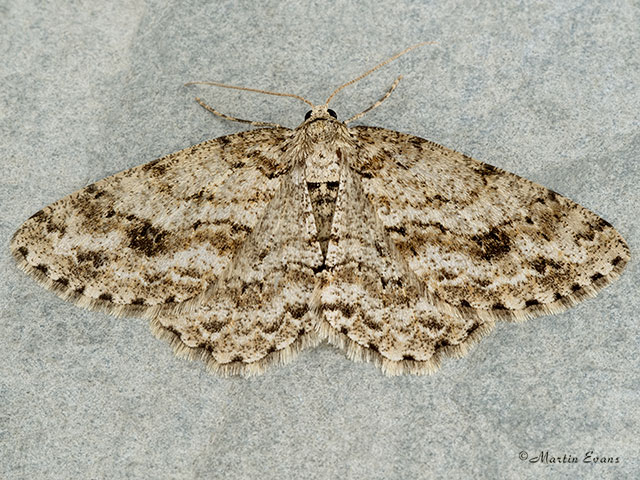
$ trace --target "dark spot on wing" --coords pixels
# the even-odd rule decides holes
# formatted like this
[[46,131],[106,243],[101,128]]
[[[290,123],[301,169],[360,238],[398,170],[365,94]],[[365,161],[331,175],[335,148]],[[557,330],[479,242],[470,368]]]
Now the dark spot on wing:
[[80,251],[76,253],[76,258],[78,263],[82,263],[91,262],[96,270],[105,264],[106,258],[104,255],[98,252],[90,251]]
[[364,325],[370,329],[373,330],[377,331],[381,330],[381,325],[369,318],[370,317],[365,317],[363,321]]
[[58,232],[63,236],[66,231],[66,225],[63,223],[58,223],[54,222],[53,218],[49,218],[47,223],[46,226],[47,233]]
[[544,274],[547,268],[556,269],[560,269],[560,264],[550,259],[543,257],[538,257],[531,262],[532,267],[539,273]]
[[224,327],[224,323],[219,321],[209,321],[211,322],[206,322],[202,324],[203,328],[208,331],[212,333],[218,332]]
[[613,227],[610,223],[605,220],[601,218],[600,217],[593,227],[598,231],[601,231],[608,227]]
[[308,309],[308,305],[304,304],[295,304],[297,305],[292,305],[288,306],[287,311],[290,313],[292,317],[297,319],[301,318],[307,313]]
[[325,270],[326,269],[326,265],[323,263],[324,264],[314,267],[312,267],[312,270],[314,274],[317,274]]
[[152,161],[151,161],[146,164],[142,166],[142,170],[145,171],[152,169],[160,160],[161,159],[156,159]]
[[436,223],[432,223],[431,226],[438,228],[443,234],[448,232],[448,229],[438,222],[434,222]]
[[418,149],[422,149],[422,147],[425,142],[425,140],[418,137],[412,136],[410,140],[410,143],[415,147]]
[[[491,165],[483,163],[475,169],[476,172],[481,175],[486,176],[491,175],[495,175],[499,173],[499,170],[495,167]],[[469,157],[464,156],[468,159]]]
[[395,232],[403,236],[405,236],[407,232],[406,233],[406,228],[403,226],[394,226],[386,228],[388,229],[386,230],[390,232]]
[[580,232],[575,235],[577,240],[578,239],[584,239],[588,241],[593,241],[596,232],[593,230],[588,230],[586,231]]
[[470,336],[473,332],[479,328],[480,324],[481,323],[474,323],[467,331],[467,335]]
[[129,247],[140,252],[149,257],[158,254],[164,250],[164,243],[163,241],[167,234],[167,232],[161,229],[154,227],[149,221],[143,221],[142,223],[130,229],[127,233],[129,240]]
[[473,235],[471,238],[478,246],[480,250],[479,255],[482,259],[489,261],[506,254],[511,250],[511,242],[509,236],[504,231],[494,227],[487,233],[480,235]]
[[167,326],[163,326],[163,328],[170,332],[179,338],[181,338],[181,336],[180,332],[176,329],[169,325]]
[[162,159],[160,158],[145,164],[142,168],[143,171],[148,171],[152,170],[153,175],[161,176],[166,172],[167,166],[164,164],[159,163]]
[[37,221],[38,222],[42,222],[46,220],[47,219],[47,215],[45,214],[44,210],[41,210],[37,212],[30,217],[29,216],[30,221],[32,219]]

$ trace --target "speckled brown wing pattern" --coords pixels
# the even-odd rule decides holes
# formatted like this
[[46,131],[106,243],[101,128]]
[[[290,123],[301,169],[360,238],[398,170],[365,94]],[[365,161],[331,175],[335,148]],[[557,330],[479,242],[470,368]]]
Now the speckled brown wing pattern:
[[516,319],[560,311],[587,296],[591,296],[618,276],[629,259],[629,251],[623,238],[608,222],[568,199],[542,186],[429,141],[410,135],[373,127],[356,127],[350,130],[359,143],[364,159],[353,163],[360,176],[365,193],[394,245],[408,265],[429,292],[467,315],[487,318]]
[[169,339],[178,353],[205,360],[210,369],[225,374],[254,374],[275,363],[285,363],[305,347],[326,339],[344,349],[351,358],[371,360],[389,374],[430,372],[436,370],[443,355],[463,355],[473,342],[491,330],[496,320],[510,320],[557,312],[600,290],[620,273],[629,259],[628,246],[612,226],[591,212],[542,186],[412,135],[371,127],[348,128],[321,105],[295,130],[277,128],[256,130],[211,140],[94,183],[38,212],[17,231],[10,246],[21,267],[49,288],[80,305],[117,314],[134,313],[150,319],[157,335]]
[[270,128],[244,132],[211,140],[101,180],[58,201],[38,212],[22,225],[13,237],[11,248],[21,267],[59,295],[86,307],[99,309],[112,313],[137,313],[153,308],[171,307],[197,295],[213,284],[230,263],[234,253],[258,224],[267,205],[280,187],[280,176],[286,169],[279,149],[291,130]]
[[466,347],[466,342],[489,330],[493,324],[492,320],[460,316],[456,310],[439,303],[429,293],[397,249],[365,194],[361,178],[345,163],[342,169],[333,226],[325,264],[314,300],[313,308],[321,317],[320,332],[332,342],[340,346],[354,359],[365,359],[373,361],[389,374],[405,372],[424,373],[437,369],[443,353],[461,353]]
[[224,275],[202,295],[177,309],[157,314],[154,323],[175,335],[177,350],[184,344],[190,357],[200,354],[214,371],[222,373],[237,373],[248,374],[261,372],[266,365],[285,361],[305,346],[315,344],[319,339],[313,328],[313,315],[309,307],[316,282],[316,273],[324,262],[317,236],[312,208],[302,167],[296,167],[282,179],[280,187],[257,226],[247,238]]

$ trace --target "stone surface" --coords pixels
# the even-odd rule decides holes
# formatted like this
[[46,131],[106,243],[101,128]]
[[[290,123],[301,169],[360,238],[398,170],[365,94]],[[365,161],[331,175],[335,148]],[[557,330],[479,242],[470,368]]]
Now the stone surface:
[[[499,478],[634,478],[640,468],[638,443],[640,380],[636,251],[640,238],[638,203],[640,126],[638,6],[631,2],[416,2],[384,0],[371,5],[358,2],[214,2],[112,2],[107,6],[8,1],[1,9],[2,76],[0,138],[2,149],[0,261],[4,275],[0,288],[0,477],[7,478]],[[48,293],[16,268],[7,245],[16,227],[40,208],[103,177],[210,138],[246,129],[212,116],[192,101],[195,94],[226,114],[296,126],[308,108],[292,100],[204,87],[182,87],[189,80],[211,80],[299,94],[319,103],[337,86],[409,45],[425,39],[440,43],[414,52],[339,94],[331,107],[344,119],[380,97],[399,73],[405,78],[390,99],[359,122],[418,135],[528,178],[571,198],[609,221],[628,240],[633,259],[620,279],[597,296],[562,314],[516,324],[501,324],[463,360],[450,359],[434,377],[386,377],[372,364],[354,364],[330,346],[306,351],[294,362],[252,379],[214,377],[200,363],[176,359],[168,345],[152,337],[145,321],[84,311]],[[549,457],[576,456],[578,464],[533,463],[518,459],[523,450],[532,458],[547,450]],[[586,451],[596,456],[619,457],[619,464],[583,464]]]

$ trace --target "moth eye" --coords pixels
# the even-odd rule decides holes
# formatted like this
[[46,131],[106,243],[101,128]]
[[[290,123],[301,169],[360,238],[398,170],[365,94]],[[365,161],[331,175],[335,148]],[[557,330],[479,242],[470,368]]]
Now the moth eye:
[[336,112],[331,109],[328,109],[327,112],[333,117],[337,119],[337,115]]
[[305,120],[308,120],[310,117],[312,113],[311,109],[310,111],[306,112],[305,116]]

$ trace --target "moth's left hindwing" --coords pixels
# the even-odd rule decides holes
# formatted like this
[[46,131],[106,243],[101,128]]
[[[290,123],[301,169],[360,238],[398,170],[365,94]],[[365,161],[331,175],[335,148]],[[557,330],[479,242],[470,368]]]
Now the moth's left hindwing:
[[396,374],[405,372],[424,373],[436,370],[443,355],[459,355],[465,352],[468,346],[493,327],[493,321],[456,316],[456,308],[435,301],[399,253],[377,216],[373,206],[365,195],[361,179],[345,164],[342,171],[335,214],[325,266],[313,307],[320,315],[320,331],[331,342],[345,349],[351,358],[372,360],[388,374]]
[[267,205],[279,188],[281,175],[287,166],[280,163],[282,158],[279,149],[290,133],[287,129],[270,128],[245,132],[208,141],[101,180],[60,200],[38,212],[23,224],[13,237],[11,249],[22,268],[59,295],[80,305],[113,313],[138,313],[153,307],[172,306],[195,296],[214,283],[231,261],[235,252],[258,223]]

